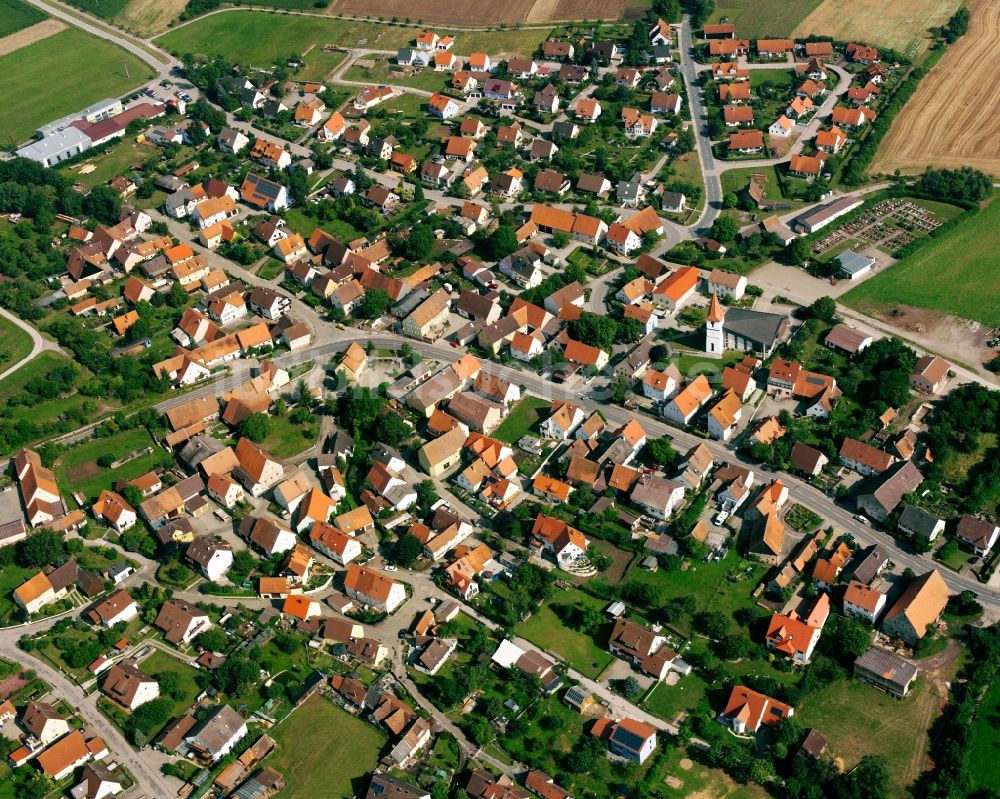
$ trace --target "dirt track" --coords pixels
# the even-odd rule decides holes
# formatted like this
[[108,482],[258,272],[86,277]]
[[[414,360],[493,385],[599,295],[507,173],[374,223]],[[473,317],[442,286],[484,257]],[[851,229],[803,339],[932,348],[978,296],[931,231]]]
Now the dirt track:
[[873,172],[892,173],[897,167],[906,173],[922,172],[927,165],[955,168],[963,166],[976,167],[994,176],[1000,176],[1000,131],[996,119],[996,109],[1000,101],[1000,64],[996,57],[996,44],[1000,35],[1000,4],[992,0],[977,0],[972,7],[972,19],[969,32],[955,43],[921,82],[916,92],[896,119],[884,141],[872,167]]
[[66,25],[57,19],[47,19],[4,37],[0,38],[0,56],[6,55],[34,43],[48,38],[65,29]]

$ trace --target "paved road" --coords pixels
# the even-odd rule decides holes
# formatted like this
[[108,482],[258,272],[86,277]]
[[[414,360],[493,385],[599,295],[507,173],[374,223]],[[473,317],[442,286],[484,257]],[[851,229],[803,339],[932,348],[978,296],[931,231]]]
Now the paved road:
[[681,73],[687,93],[696,140],[696,150],[698,154],[705,183],[705,209],[699,218],[691,227],[694,235],[705,235],[721,210],[723,196],[720,178],[710,139],[707,134],[708,114],[702,98],[697,76],[698,66],[691,55],[693,47],[690,16],[685,15],[680,27],[678,39],[678,53]]

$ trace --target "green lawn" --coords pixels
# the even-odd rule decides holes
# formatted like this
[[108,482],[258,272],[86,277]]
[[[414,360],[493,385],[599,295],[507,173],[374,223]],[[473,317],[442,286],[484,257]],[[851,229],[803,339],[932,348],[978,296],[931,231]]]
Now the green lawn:
[[763,69],[750,71],[750,79],[751,87],[755,88],[767,82],[769,82],[777,86],[791,86],[795,77],[793,71],[789,69]]
[[796,717],[802,725],[816,728],[828,739],[831,756],[842,758],[846,769],[852,769],[862,757],[869,754],[883,755],[886,759],[892,784],[891,795],[898,797],[907,795],[906,789],[925,768],[929,725],[937,713],[939,700],[928,681],[921,677],[905,700],[899,701],[857,680],[841,680],[808,695],[796,709]]
[[[94,439],[66,451],[58,458],[55,468],[56,476],[66,496],[72,491],[82,492],[90,501],[96,499],[102,489],[110,489],[120,479],[132,479],[149,471],[160,462],[163,452],[156,446],[148,432],[143,427],[120,432],[108,438]],[[153,447],[153,452],[141,455],[113,470],[99,466],[96,461],[102,455],[110,453],[119,457],[143,447]]]
[[984,791],[1000,791],[1000,770],[996,765],[1000,752],[1000,737],[997,732],[1000,715],[1000,681],[994,681],[984,700],[977,709],[976,719],[972,727],[972,738],[968,754],[968,766],[973,786]]
[[288,797],[346,797],[358,795],[368,775],[375,767],[379,753],[386,743],[387,737],[373,725],[352,716],[319,694],[314,694],[285,720],[269,732],[277,744],[276,752],[265,761],[284,775],[288,787],[278,795]]
[[20,142],[30,138],[40,125],[75,111],[103,98],[122,94],[153,75],[152,70],[137,58],[107,41],[93,37],[75,28],[69,28],[55,35],[0,57],[0,74],[8,76],[0,86],[0,106],[3,110],[0,134],[4,141],[13,140]]
[[[210,55],[220,55],[229,60],[248,65],[266,66],[286,59],[289,54],[308,50],[322,52],[323,45],[362,46],[393,50],[405,44],[412,33],[409,29],[366,23],[290,15],[286,16],[257,11],[245,11],[204,17],[167,33],[155,40],[160,46],[177,53],[195,52]],[[368,45],[362,45],[363,38],[368,40]]]
[[756,174],[764,174],[768,179],[765,190],[765,199],[775,201],[784,200],[776,170],[772,165],[758,168],[743,168],[727,170],[721,174],[722,188],[725,193],[734,193],[738,194],[747,188],[751,175]]
[[0,372],[4,371],[19,361],[30,353],[32,346],[31,337],[22,329],[4,317],[0,317]]
[[34,7],[29,5],[21,0],[0,0],[0,38],[33,25],[46,19],[47,15]]
[[[149,144],[136,142],[133,137],[125,137],[107,150],[79,164],[61,170],[74,181],[89,188],[105,184],[113,178],[120,175],[128,175],[130,168],[133,164],[143,164],[149,161],[158,161],[159,155],[156,147]],[[84,166],[94,166],[93,171],[83,172],[79,169]]]
[[367,81],[378,84],[390,84],[407,86],[428,91],[440,91],[446,88],[450,82],[450,73],[437,72],[433,70],[425,70],[406,76],[393,74],[397,68],[396,64],[382,60],[374,62],[374,66],[367,68],[355,65],[348,69],[343,76],[345,80],[360,81]]
[[416,116],[422,116],[426,114],[426,108],[427,98],[422,96],[410,93],[404,93],[394,97],[382,104],[381,108],[411,117]]
[[[660,600],[664,603],[681,596],[694,596],[698,611],[721,611],[731,619],[731,632],[735,633],[741,630],[732,615],[739,608],[752,606],[751,592],[766,570],[762,566],[742,560],[731,551],[721,562],[689,562],[689,568],[684,571],[668,571],[662,568],[654,573],[633,565],[624,582],[629,583],[651,584],[658,590]],[[678,624],[679,632],[688,632],[685,624]]]
[[943,312],[978,321],[989,326],[1000,326],[1000,303],[983,301],[1000,295],[1000,271],[995,267],[996,252],[1000,245],[1000,202],[994,201],[977,215],[966,220],[925,246],[915,254],[876,274],[843,296],[840,301],[862,312],[887,311],[898,303]]
[[278,458],[284,459],[293,457],[315,444],[318,433],[318,423],[303,425],[294,424],[285,417],[269,416],[271,428],[268,436],[259,445]]
[[738,37],[751,39],[789,36],[797,25],[820,4],[821,0],[796,0],[792,2],[785,0],[726,0],[716,6],[717,10],[712,14],[708,21],[714,23],[724,19],[734,23]]
[[324,52],[321,48],[307,53],[305,64],[295,75],[297,80],[324,82],[327,78],[347,57],[346,53],[339,51]]
[[680,712],[692,712],[705,696],[708,685],[697,673],[693,672],[689,676],[682,677],[674,686],[658,682],[652,691],[643,702],[642,706],[650,712],[668,721],[673,721]]
[[934,559],[956,572],[960,572],[968,563],[973,558],[973,553],[960,547],[952,540],[941,547],[935,554]]
[[267,280],[272,280],[280,276],[285,271],[285,264],[279,260],[274,258],[270,258],[257,269],[256,274],[260,277]]
[[576,589],[556,592],[540,609],[516,628],[516,633],[543,648],[551,650],[565,658],[573,668],[588,677],[597,678],[614,658],[605,648],[611,625],[610,620],[594,637],[567,627],[552,608],[563,606],[587,606],[602,612],[607,604]]
[[529,395],[525,395],[499,427],[493,433],[494,438],[507,443],[515,444],[525,435],[539,436],[538,425],[548,414],[548,410],[551,405],[549,401]]
[[169,717],[173,719],[183,714],[194,702],[201,691],[195,680],[198,671],[193,667],[182,661],[160,650],[154,650],[152,654],[140,663],[140,670],[159,679],[163,674],[173,673],[178,675],[180,688],[182,692],[178,698],[171,697],[173,702]]

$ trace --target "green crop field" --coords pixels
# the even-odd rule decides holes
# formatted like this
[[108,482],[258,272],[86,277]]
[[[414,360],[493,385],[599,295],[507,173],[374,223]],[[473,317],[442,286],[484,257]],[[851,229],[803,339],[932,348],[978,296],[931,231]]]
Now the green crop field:
[[86,12],[98,17],[108,20],[114,19],[117,15],[123,11],[128,4],[130,0],[68,0],[69,4],[77,7]]
[[373,725],[352,716],[319,694],[315,694],[270,732],[277,745],[276,752],[265,762],[284,774],[287,786],[281,795],[291,797],[345,797],[358,795],[367,774],[374,769],[380,751],[386,742],[386,736]]
[[34,7],[29,5],[21,0],[0,0],[0,37],[2,37],[31,26],[46,19],[47,15]]
[[718,0],[715,13],[710,17],[709,22],[719,22],[724,18],[735,25],[737,35],[741,38],[773,38],[790,36],[794,28],[820,4],[821,0]]
[[12,140],[21,142],[29,138],[40,125],[80,109],[103,98],[122,94],[153,76],[151,69],[132,55],[108,42],[71,28],[50,37],[0,57],[0,74],[7,76],[0,86],[0,108],[4,109],[0,122],[0,137],[5,142]]
[[880,272],[843,296],[840,301],[862,312],[884,311],[898,304],[913,306],[955,315],[993,326],[1000,325],[1000,303],[985,301],[1000,295],[1000,273],[995,264],[995,254],[1000,244],[1000,202],[993,201],[989,206],[933,241],[915,254]]
[[[319,78],[311,66],[312,59],[327,59],[321,48],[326,45],[387,50],[394,50],[411,42],[418,32],[418,28],[343,19],[275,14],[270,12],[245,10],[212,15],[181,26],[159,37],[156,43],[176,54],[197,53],[216,55],[244,64],[269,65],[296,53],[302,56],[311,78]],[[533,29],[465,32],[456,33],[455,53],[462,55],[481,50],[496,54],[513,52],[530,55],[548,35],[548,29]],[[436,32],[443,35],[449,31],[439,27]]]
[[[300,54],[308,50],[321,52],[324,44],[394,50],[415,36],[415,29],[369,23],[251,11],[218,14],[200,19],[169,32],[157,39],[157,43],[171,51],[183,54],[190,52],[216,55],[245,64],[269,65],[294,53]],[[304,60],[309,64],[308,54]]]

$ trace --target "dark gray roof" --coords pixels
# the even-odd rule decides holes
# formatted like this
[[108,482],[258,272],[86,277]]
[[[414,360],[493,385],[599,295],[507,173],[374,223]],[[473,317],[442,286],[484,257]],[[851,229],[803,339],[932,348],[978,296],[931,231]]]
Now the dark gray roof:
[[903,687],[913,679],[918,673],[917,667],[890,652],[873,646],[855,661],[855,667],[877,674],[883,680]]
[[782,315],[737,308],[726,310],[724,325],[724,329],[740,336],[765,345],[769,349],[781,336],[787,317]]
[[910,505],[906,505],[901,514],[898,522],[899,526],[918,534],[930,535],[940,520],[939,518],[918,507]]
[[857,552],[846,570],[846,579],[853,579],[865,584],[870,584],[888,560],[888,556],[884,550],[877,545],[871,545]]
[[429,796],[428,792],[396,778],[385,775],[377,775],[373,777],[365,799],[425,799]]

